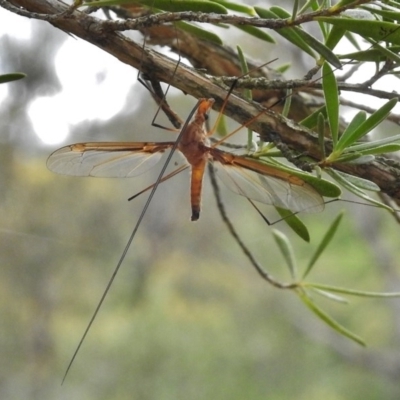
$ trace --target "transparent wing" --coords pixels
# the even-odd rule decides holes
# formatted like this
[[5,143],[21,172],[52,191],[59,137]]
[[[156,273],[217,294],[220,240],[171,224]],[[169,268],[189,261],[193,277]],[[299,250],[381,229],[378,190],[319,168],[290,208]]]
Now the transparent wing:
[[297,183],[303,182],[300,184],[295,184],[285,179],[258,173],[253,170],[231,164],[224,164],[220,162],[213,162],[217,175],[229,189],[238,194],[259,202],[272,205],[295,212],[304,212],[308,213],[319,212],[324,209],[324,201],[320,194],[310,185],[299,179]]
[[164,151],[173,146],[173,142],[156,143],[114,142],[105,142],[103,143],[83,143],[67,146],[59,149],[50,155],[47,161],[47,167],[52,171],[63,175],[82,176],[105,177],[116,177],[121,178],[138,176],[153,167],[160,159]]

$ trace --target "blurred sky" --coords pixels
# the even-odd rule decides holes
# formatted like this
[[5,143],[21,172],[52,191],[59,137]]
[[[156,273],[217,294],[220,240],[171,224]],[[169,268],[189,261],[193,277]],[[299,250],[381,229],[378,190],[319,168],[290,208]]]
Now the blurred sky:
[[[119,112],[125,103],[126,96],[135,78],[130,67],[116,60],[94,46],[81,40],[68,37],[59,50],[55,60],[57,74],[63,89],[54,96],[38,97],[31,105],[28,111],[36,133],[44,143],[55,144],[64,141],[68,135],[69,127],[83,121],[92,119],[107,120]],[[0,37],[6,34],[24,40],[30,40],[31,33],[31,23],[28,19],[15,15],[0,8]],[[7,96],[7,85],[0,85],[0,102]],[[3,71],[0,59],[0,73],[18,72],[16,71]]]

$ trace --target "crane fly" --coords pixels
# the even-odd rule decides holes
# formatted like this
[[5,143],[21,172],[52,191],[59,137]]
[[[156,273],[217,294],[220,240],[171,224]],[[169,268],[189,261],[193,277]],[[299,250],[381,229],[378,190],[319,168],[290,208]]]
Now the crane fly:
[[[213,133],[206,130],[206,121],[215,99],[203,99],[198,100],[197,106],[184,124],[175,142],[90,142],[74,144],[60,148],[50,155],[46,164],[50,170],[60,174],[75,176],[114,177],[136,177],[155,165],[166,151],[170,150],[168,157],[149,196],[107,285],[69,363],[63,379],[64,381],[104,301],[129,249],[159,183],[168,178],[163,176],[174,151],[178,149],[185,157],[191,168],[191,221],[197,221],[200,215],[202,184],[205,168],[208,162],[212,161],[217,174],[232,191],[253,200],[296,212],[318,212],[323,210],[324,204],[323,198],[313,187],[297,176],[245,156],[236,155],[210,146],[209,137]],[[179,168],[176,172],[183,170],[186,166]],[[193,120],[189,121],[194,114]]]
[[[185,157],[191,168],[191,221],[199,220],[201,204],[202,183],[206,165],[211,161],[215,167],[217,175],[233,192],[259,202],[296,212],[318,212],[323,210],[324,204],[322,196],[309,184],[297,176],[245,156],[236,155],[210,146],[209,138],[210,134],[206,129],[205,124],[215,100],[203,98],[199,100],[197,111],[192,121],[182,128],[177,148]],[[63,147],[51,154],[46,164],[50,170],[63,175],[124,178],[137,176],[151,168],[159,161],[165,151],[174,147],[177,142],[89,142],[74,144]]]

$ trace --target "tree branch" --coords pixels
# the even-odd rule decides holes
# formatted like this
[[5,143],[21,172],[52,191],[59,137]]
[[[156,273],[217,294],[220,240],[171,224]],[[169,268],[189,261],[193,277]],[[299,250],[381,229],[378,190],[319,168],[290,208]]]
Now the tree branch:
[[[165,82],[197,98],[204,97],[211,97],[215,99],[214,109],[220,110],[227,93],[226,89],[214,83],[212,78],[193,69],[181,64],[176,69],[176,62],[163,55],[136,43],[120,33],[112,32],[105,28],[107,22],[77,11],[67,16],[59,16],[68,8],[65,4],[56,0],[12,0],[8,2],[1,0],[0,5],[10,10],[10,6],[16,6],[18,13],[14,8],[13,12],[34,18],[41,14],[40,19],[45,19],[54,26],[91,43],[112,55],[124,63],[136,68],[153,79]],[[264,141],[282,142],[299,152],[307,154],[317,161],[321,159],[321,154],[316,136],[313,132],[278,114],[266,108],[263,113],[248,126],[259,134]],[[370,163],[361,165],[349,164],[334,165],[336,169],[374,181],[385,193],[400,201],[400,166],[381,157]],[[225,110],[226,114],[240,123],[246,123],[264,110],[261,106],[247,101],[235,95],[231,95]],[[212,48],[210,43],[204,42],[203,49]]]

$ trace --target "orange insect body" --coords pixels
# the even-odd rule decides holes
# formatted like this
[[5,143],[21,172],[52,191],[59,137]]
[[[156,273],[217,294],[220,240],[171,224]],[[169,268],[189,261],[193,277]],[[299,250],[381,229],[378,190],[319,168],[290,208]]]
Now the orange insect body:
[[[297,212],[318,212],[323,210],[324,204],[322,197],[315,189],[300,178],[280,169],[259,162],[248,157],[235,155],[209,146],[209,134],[206,129],[205,124],[209,112],[214,103],[214,99],[200,99],[197,111],[193,119],[182,132],[178,148],[186,158],[191,167],[191,193],[192,221],[198,220],[200,213],[200,208],[203,176],[208,161],[213,160],[217,174],[230,189],[236,193],[260,202]],[[47,165],[50,170],[64,175],[107,177],[134,177],[146,171],[155,165],[160,159],[164,151],[173,147],[175,142],[89,142],[76,144],[64,147],[56,151],[49,157]]]
[[194,221],[198,220],[200,215],[202,184],[205,168],[209,158],[209,142],[205,124],[209,111],[214,103],[214,99],[202,99],[199,104],[199,107],[193,120],[187,127],[183,133],[177,148],[183,153],[191,167],[191,201],[192,213],[191,220]]

